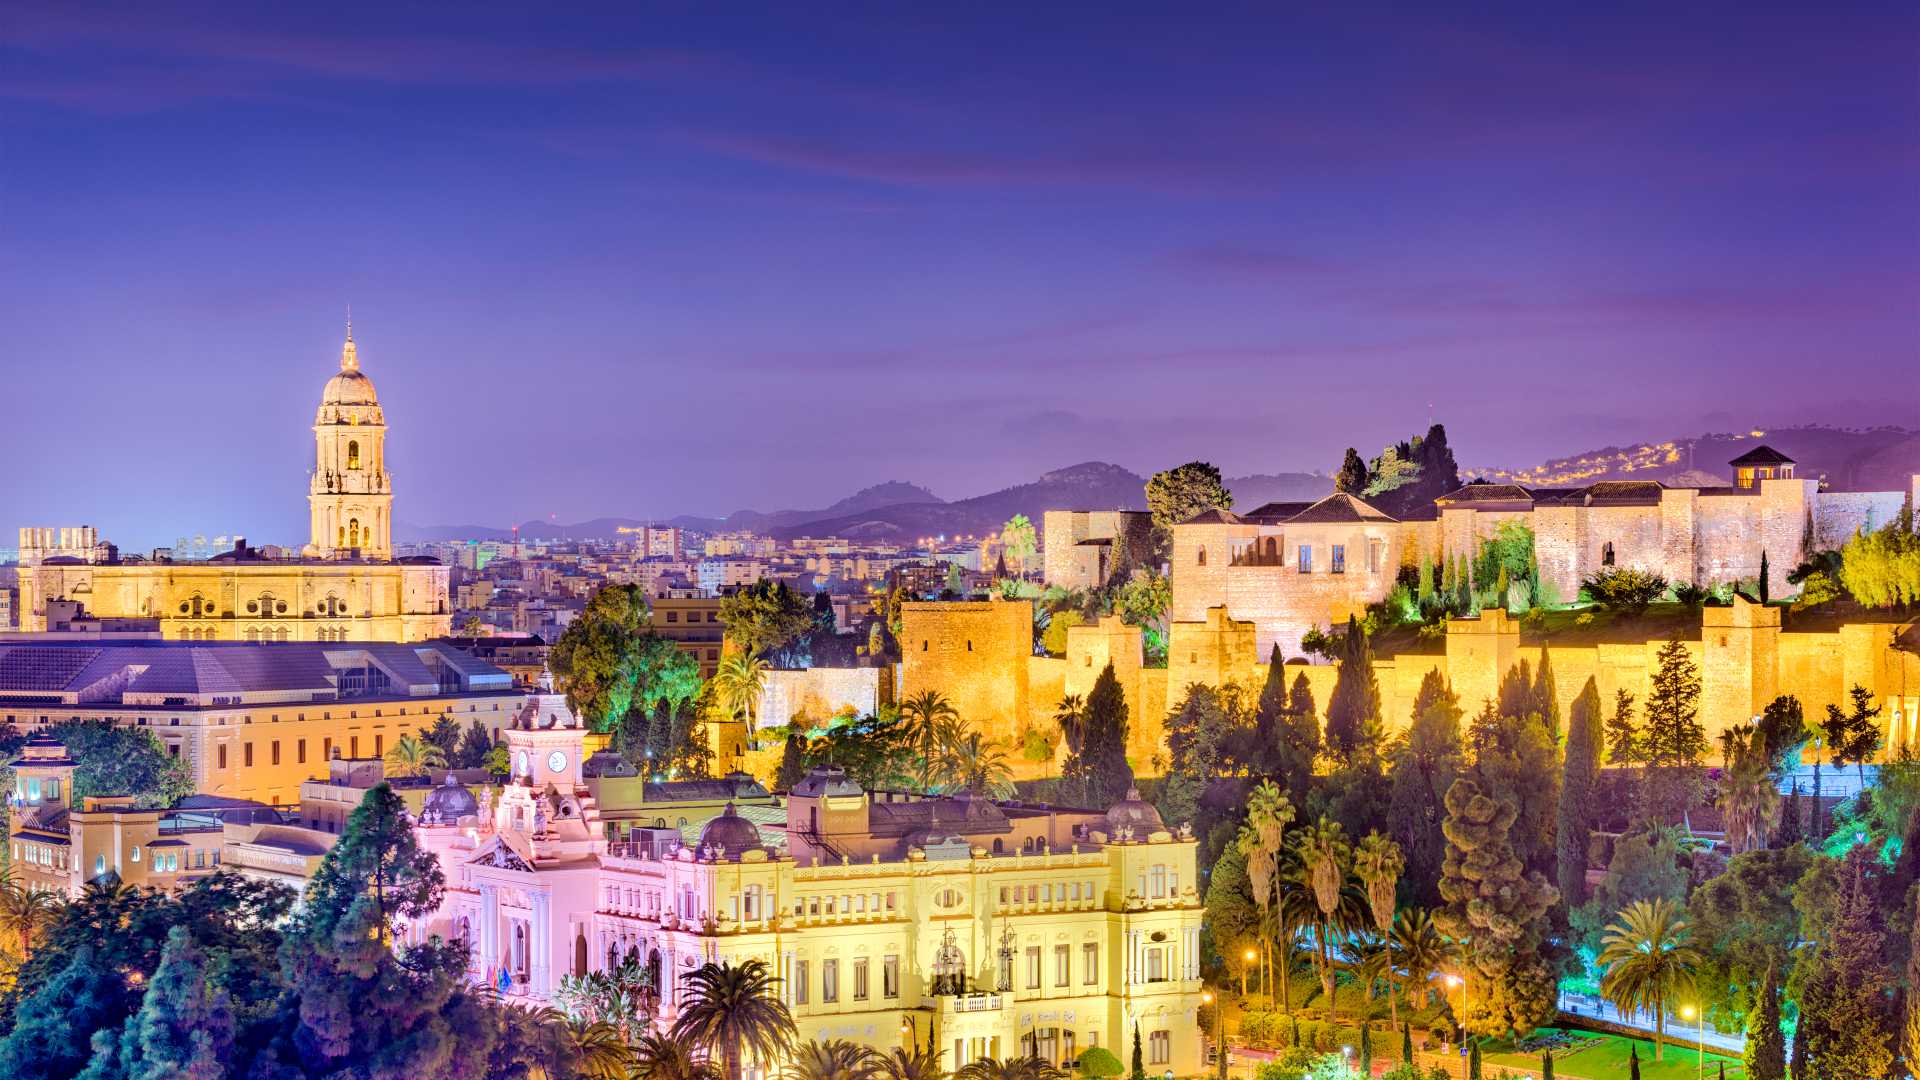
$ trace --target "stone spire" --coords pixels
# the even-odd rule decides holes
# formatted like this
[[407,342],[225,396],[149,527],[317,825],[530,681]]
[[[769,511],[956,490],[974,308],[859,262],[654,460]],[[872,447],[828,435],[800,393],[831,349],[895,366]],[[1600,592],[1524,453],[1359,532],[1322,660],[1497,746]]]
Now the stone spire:
[[352,333],[351,311],[349,306],[347,318],[346,336],[341,359],[341,371],[358,371],[357,353]]

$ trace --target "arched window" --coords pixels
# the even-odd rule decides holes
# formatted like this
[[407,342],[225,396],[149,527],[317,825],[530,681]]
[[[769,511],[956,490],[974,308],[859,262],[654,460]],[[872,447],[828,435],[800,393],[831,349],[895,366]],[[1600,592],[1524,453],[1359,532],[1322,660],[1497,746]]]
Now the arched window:
[[362,546],[360,525],[356,517],[349,520],[347,535],[349,543],[345,546],[352,548],[358,548]]
[[1603,566],[1611,566],[1615,565],[1615,553],[1613,544],[1610,541],[1603,544],[1601,561]]
[[1197,565],[1202,566],[1207,565],[1207,561],[1206,548],[1203,546],[1198,549],[1197,556]]
[[357,440],[348,442],[346,468],[350,470],[356,470],[360,468],[360,449]]

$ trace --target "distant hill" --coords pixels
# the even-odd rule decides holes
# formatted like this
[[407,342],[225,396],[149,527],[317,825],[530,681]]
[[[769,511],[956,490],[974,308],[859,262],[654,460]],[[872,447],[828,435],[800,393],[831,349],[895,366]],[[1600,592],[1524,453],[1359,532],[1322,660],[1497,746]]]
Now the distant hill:
[[900,504],[773,529],[771,534],[781,539],[811,536],[838,536],[853,539],[905,541],[927,536],[977,535],[994,532],[1015,513],[1027,515],[1038,526],[1046,509],[1145,509],[1143,478],[1119,466],[1101,462],[1088,462],[1044,473],[1037,481],[954,502]]
[[1811,425],[1735,433],[1712,433],[1655,443],[1605,447],[1553,459],[1532,467],[1516,469],[1488,468],[1462,469],[1462,475],[1540,486],[1571,486],[1613,479],[1651,479],[1682,486],[1731,483],[1729,461],[1762,444],[1795,459],[1799,477],[1824,480],[1832,490],[1906,490],[1912,474],[1920,471],[1920,432],[1894,427],[1851,429]]
[[1333,492],[1333,477],[1310,473],[1261,474],[1226,479],[1225,483],[1234,496],[1235,510],[1250,510],[1272,502],[1313,501]]
[[721,527],[727,529],[743,529],[761,532],[802,526],[812,522],[837,519],[900,505],[940,505],[944,502],[927,488],[903,481],[890,481],[865,488],[820,510],[784,510],[766,513],[749,510],[736,511],[722,522]]
[[[821,518],[835,518],[903,503],[940,503],[940,498],[924,487],[898,480],[872,486],[818,510],[782,510],[769,513],[741,509],[723,519],[686,516],[651,522],[634,518],[608,517],[566,524],[535,520],[524,522],[519,528],[519,536],[529,540],[610,540],[618,537],[622,528],[630,529],[649,524],[671,525],[702,532],[745,530],[764,532],[778,526],[796,527]],[[404,543],[468,540],[510,540],[514,531],[492,526],[417,526],[396,522],[397,541]]]

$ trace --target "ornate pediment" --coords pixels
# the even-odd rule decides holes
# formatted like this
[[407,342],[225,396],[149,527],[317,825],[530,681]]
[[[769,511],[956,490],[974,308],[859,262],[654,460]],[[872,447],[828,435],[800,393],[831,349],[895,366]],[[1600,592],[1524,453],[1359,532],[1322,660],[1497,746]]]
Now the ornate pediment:
[[478,850],[468,861],[468,865],[483,866],[525,872],[532,872],[534,868],[528,858],[518,852],[501,836],[496,834],[490,842]]

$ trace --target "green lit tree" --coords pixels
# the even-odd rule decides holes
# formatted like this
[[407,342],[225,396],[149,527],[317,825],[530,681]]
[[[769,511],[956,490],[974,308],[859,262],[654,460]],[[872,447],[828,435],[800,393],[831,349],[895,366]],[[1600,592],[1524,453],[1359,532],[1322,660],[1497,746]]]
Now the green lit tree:
[[1649,1009],[1655,1017],[1655,1061],[1663,1058],[1667,1009],[1677,996],[1693,988],[1695,969],[1702,958],[1692,943],[1680,908],[1669,900],[1638,901],[1625,909],[1603,939],[1597,963],[1605,971],[1600,991],[1624,1016]]
[[1442,826],[1445,816],[1444,796],[1464,767],[1459,701],[1437,669],[1428,671],[1413,702],[1411,722],[1405,734],[1393,747],[1388,816],[1389,832],[1405,853],[1407,862],[1405,878],[1411,898],[1426,907],[1440,903],[1438,888],[1446,847]]
[[549,653],[549,667],[564,685],[570,710],[597,732],[606,732],[629,710],[633,690],[632,657],[636,642],[648,624],[649,614],[644,590],[638,585],[610,584],[596,591],[580,614],[565,629]]
[[1556,1010],[1553,977],[1540,952],[1545,930],[1545,916],[1558,894],[1540,875],[1527,872],[1509,840],[1518,814],[1514,802],[1487,796],[1476,781],[1461,778],[1447,791],[1444,832],[1449,845],[1439,889],[1447,904],[1434,918],[1444,933],[1463,945],[1463,958],[1472,989],[1470,1010],[1461,1020],[1466,1030],[1483,1035],[1523,1034],[1550,1020]]
[[1775,967],[1769,966],[1760,987],[1755,1007],[1750,1014],[1744,1056],[1749,1080],[1786,1080],[1785,1038],[1781,1023],[1780,989]]
[[1570,909],[1585,903],[1589,842],[1595,814],[1594,792],[1600,766],[1602,707],[1595,679],[1589,678],[1570,707],[1556,822],[1556,855],[1558,884],[1562,898]]
[[1826,1080],[1881,1080],[1891,1074],[1896,1056],[1894,998],[1897,982],[1887,962],[1889,943],[1875,883],[1868,876],[1874,856],[1869,845],[1852,847],[1841,865],[1826,932],[1813,937],[1812,949],[1796,979],[1799,991],[1799,1022],[1806,1034],[1807,1065],[1812,1074]]
[[1654,821],[1666,823],[1678,818],[1690,823],[1690,808],[1698,796],[1700,764],[1708,746],[1705,731],[1698,719],[1701,679],[1686,643],[1675,637],[1660,648],[1645,711],[1645,756],[1649,769],[1649,802]]
[[1374,659],[1368,636],[1355,618],[1350,616],[1344,637],[1333,690],[1328,703],[1325,736],[1328,754],[1342,764],[1351,764],[1362,756],[1377,753],[1381,742],[1380,696],[1373,664]]
[[143,996],[141,1007],[123,1028],[118,1042],[116,1067],[110,1071],[105,1066],[106,1046],[102,1045],[92,1066],[82,1074],[83,1080],[113,1076],[133,1080],[219,1080],[227,1075],[232,1059],[236,1023],[231,1000],[220,982],[209,978],[205,956],[184,925],[171,929],[158,967]]
[[1155,528],[1164,530],[1211,509],[1232,509],[1234,497],[1224,484],[1220,470],[1209,463],[1196,461],[1154,474],[1146,484],[1146,500]]

